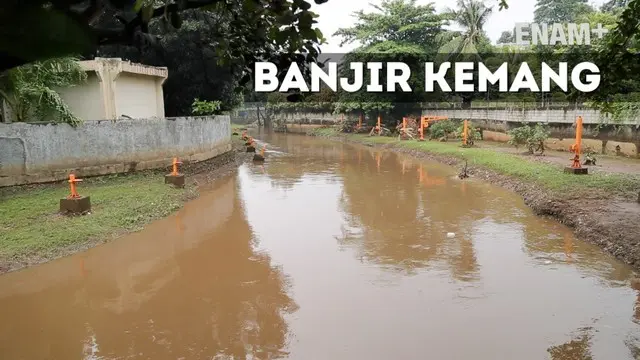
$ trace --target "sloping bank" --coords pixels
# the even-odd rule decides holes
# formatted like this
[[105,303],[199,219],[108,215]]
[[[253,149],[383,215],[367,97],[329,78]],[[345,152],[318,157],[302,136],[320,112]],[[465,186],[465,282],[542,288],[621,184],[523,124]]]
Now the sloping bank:
[[338,141],[357,143],[409,154],[415,157],[433,160],[461,168],[468,161],[468,175],[485,180],[516,192],[524,198],[524,202],[538,215],[551,217],[572,228],[580,239],[595,244],[624,262],[640,270],[640,205],[637,201],[640,188],[640,174],[633,176],[622,174],[593,173],[587,176],[578,176],[564,173],[561,167],[529,159],[525,156],[502,153],[484,148],[463,148],[457,143],[402,141],[389,137],[371,137],[364,135],[340,134],[324,129],[308,135],[322,136]]
[[235,135],[232,144],[235,150],[204,161],[185,165],[179,170],[187,176],[185,188],[177,189],[164,184],[164,176],[170,169],[139,171],[134,173],[87,178],[79,185],[79,194],[91,196],[92,211],[89,215],[69,217],[57,214],[57,200],[69,194],[68,184],[64,182],[0,188],[0,274],[75,253],[114,239],[125,234],[143,229],[145,225],[176,212],[186,202],[198,196],[199,185],[207,183],[234,170],[247,157],[242,141]]

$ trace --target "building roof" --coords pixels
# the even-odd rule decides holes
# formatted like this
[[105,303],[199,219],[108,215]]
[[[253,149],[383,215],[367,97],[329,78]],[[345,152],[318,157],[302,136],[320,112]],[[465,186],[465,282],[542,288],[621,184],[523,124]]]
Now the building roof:
[[165,79],[168,77],[168,69],[165,67],[158,67],[124,61],[120,58],[103,58],[97,57],[92,60],[81,61],[79,62],[82,68],[87,71],[93,71],[100,72],[103,68],[108,67],[114,70],[118,73],[122,72],[143,75],[159,77]]

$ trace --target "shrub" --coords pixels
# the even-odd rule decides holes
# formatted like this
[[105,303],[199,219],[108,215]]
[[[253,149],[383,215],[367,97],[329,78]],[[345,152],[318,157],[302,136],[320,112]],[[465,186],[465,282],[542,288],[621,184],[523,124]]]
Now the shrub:
[[430,125],[428,129],[431,139],[438,139],[445,138],[456,131],[456,127],[455,123],[450,120],[441,120],[443,121],[438,121],[431,125]]
[[[480,129],[469,124],[468,133],[469,136],[468,139],[473,141],[482,139],[481,138],[481,133]],[[463,138],[464,126],[464,124],[462,124],[457,128],[456,133],[455,132],[457,138]]]
[[220,114],[222,105],[222,102],[217,100],[213,101],[202,100],[202,101],[197,98],[192,102],[192,115],[203,116]]
[[508,133],[511,137],[508,143],[517,147],[522,145],[527,147],[529,153],[533,154],[537,151],[543,154],[544,152],[544,141],[549,138],[550,133],[546,125],[537,124],[534,128],[529,125],[525,125],[511,130]]

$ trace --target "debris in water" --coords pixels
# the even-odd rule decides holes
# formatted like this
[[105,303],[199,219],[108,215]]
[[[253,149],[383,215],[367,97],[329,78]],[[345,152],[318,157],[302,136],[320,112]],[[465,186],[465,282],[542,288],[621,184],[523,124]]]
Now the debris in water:
[[455,237],[455,233],[451,232],[448,232],[447,235],[448,238],[453,238]]
[[543,262],[547,265],[551,264],[553,262],[549,260],[545,260],[547,261]]
[[458,175],[459,179],[465,179],[469,177],[468,172],[468,164],[466,159],[464,167]]

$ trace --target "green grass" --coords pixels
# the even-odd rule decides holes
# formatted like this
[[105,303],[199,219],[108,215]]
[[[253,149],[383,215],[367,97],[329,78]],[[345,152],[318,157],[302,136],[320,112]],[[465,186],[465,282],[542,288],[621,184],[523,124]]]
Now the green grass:
[[176,189],[165,184],[162,174],[150,172],[124,176],[108,176],[97,178],[88,178],[78,185],[78,192],[82,195],[91,197],[92,211],[89,215],[68,217],[58,214],[60,198],[67,196],[69,191],[67,184],[41,186],[34,188],[22,188],[4,189],[0,199],[0,260],[4,261],[17,260],[32,255],[48,257],[56,254],[58,250],[92,240],[105,240],[127,232],[140,230],[146,224],[154,220],[168,215],[178,209],[193,192],[192,188]]
[[618,192],[636,191],[640,182],[640,176],[635,176],[624,174],[614,174],[594,173],[587,176],[578,176],[564,173],[562,167],[550,164],[527,160],[521,156],[496,151],[484,148],[461,148],[458,142],[452,143],[429,141],[422,142],[412,141],[400,141],[396,138],[386,137],[371,137],[364,135],[347,135],[348,137],[363,143],[378,144],[388,144],[468,160],[469,164],[478,165],[505,175],[511,176],[518,179],[537,184],[552,190],[566,193],[578,191],[599,190]]
[[306,133],[309,135],[320,137],[329,137],[336,136],[341,134],[339,129],[336,127],[322,127],[320,128],[316,128],[309,131]]

